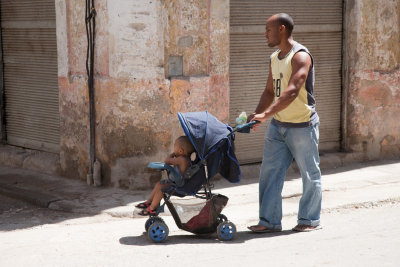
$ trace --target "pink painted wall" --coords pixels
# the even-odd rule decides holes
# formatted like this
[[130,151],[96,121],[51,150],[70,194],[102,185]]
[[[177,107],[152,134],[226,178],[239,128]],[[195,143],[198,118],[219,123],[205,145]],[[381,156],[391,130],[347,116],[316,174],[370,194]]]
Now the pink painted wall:
[[[107,185],[117,186],[134,189],[148,188],[160,178],[158,173],[149,172],[146,167],[150,161],[162,161],[172,148],[173,139],[184,133],[180,128],[176,113],[181,112],[208,110],[223,121],[228,121],[229,111],[229,1],[223,0],[213,1],[209,0],[193,1],[176,0],[160,1],[137,1],[110,0],[96,2],[95,94],[96,98],[96,155],[102,164],[103,182]],[[89,124],[87,80],[85,64],[87,44],[84,17],[85,6],[83,2],[56,0],[60,99],[61,133],[61,148],[60,159],[62,175],[85,180],[89,165]],[[168,56],[181,56],[183,60],[183,76],[168,79]]]
[[349,151],[364,153],[365,159],[394,158],[400,158],[400,125],[399,121],[400,107],[400,2],[387,0],[380,1],[370,0],[349,0],[345,2],[347,7],[346,16],[345,75],[345,147]]

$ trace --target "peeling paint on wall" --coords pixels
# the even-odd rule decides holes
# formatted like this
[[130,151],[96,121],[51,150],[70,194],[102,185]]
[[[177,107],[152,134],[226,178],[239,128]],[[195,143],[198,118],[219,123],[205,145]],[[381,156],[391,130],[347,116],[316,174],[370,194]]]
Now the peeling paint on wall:
[[349,14],[347,50],[349,56],[347,60],[349,68],[346,73],[349,77],[348,110],[346,116],[348,123],[347,135],[348,143],[347,149],[359,152],[364,152],[367,159],[376,159],[386,157],[400,157],[400,125],[397,120],[400,109],[400,1],[389,1],[357,0],[349,2]]
[[[165,62],[168,62],[168,56],[183,56],[183,76],[204,76],[209,74],[208,64],[209,56],[209,30],[208,25],[209,21],[208,4],[208,0],[165,0],[164,5],[166,13],[166,20],[164,33],[166,37],[165,42]],[[179,39],[182,43],[182,38],[191,39],[192,45],[179,46]],[[168,66],[166,66],[166,73],[168,73]]]
[[383,1],[366,0],[361,1],[360,10],[361,19],[360,23],[358,48],[359,54],[370,55],[367,57],[359,57],[359,68],[372,68],[378,71],[392,71],[398,68],[400,63],[399,61],[400,55],[399,39],[398,18],[399,14],[398,1]]
[[[200,1],[166,0],[162,1],[122,0],[96,1],[95,98],[96,120],[96,156],[102,163],[103,184],[133,189],[149,188],[160,179],[160,173],[149,171],[146,167],[150,161],[163,161],[172,148],[173,140],[183,133],[176,115],[177,112],[208,110],[222,120],[227,122],[229,111],[229,79],[228,75],[229,57],[229,12],[227,0],[214,1],[204,0]],[[84,3],[59,0],[56,6],[59,19],[57,25],[59,49],[59,71],[61,134],[61,166],[64,176],[85,180],[89,163],[89,125],[87,81],[85,64],[87,43],[84,20]],[[183,77],[167,79],[168,67],[166,63],[169,55],[183,56]]]
[[89,141],[89,121],[87,105],[88,105],[88,99],[86,82],[83,78],[70,79],[59,77],[60,101],[60,138],[61,142],[60,147],[60,163],[63,175],[67,177],[78,179],[85,179],[88,168],[89,160],[88,161]]
[[136,80],[144,80],[159,79],[164,77],[164,71],[163,67],[164,63],[162,23],[162,7],[159,1],[137,1],[114,0],[112,1],[107,1],[108,5],[107,10],[109,21],[107,28],[109,33],[110,61],[110,76],[114,78],[124,78]]

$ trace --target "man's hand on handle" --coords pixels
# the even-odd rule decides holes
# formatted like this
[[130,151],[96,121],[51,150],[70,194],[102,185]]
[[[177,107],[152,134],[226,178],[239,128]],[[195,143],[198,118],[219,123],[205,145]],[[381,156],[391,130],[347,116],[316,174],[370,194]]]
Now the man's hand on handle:
[[269,118],[267,117],[269,117],[267,113],[263,112],[258,114],[254,113],[250,114],[247,119],[247,122],[254,121],[258,121],[258,123],[254,125],[252,129],[255,131],[257,131],[257,128]]

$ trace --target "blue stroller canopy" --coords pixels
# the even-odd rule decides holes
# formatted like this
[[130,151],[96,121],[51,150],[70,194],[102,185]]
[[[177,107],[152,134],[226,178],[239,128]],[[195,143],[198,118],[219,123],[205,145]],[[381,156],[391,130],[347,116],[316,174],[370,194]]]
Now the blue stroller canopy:
[[177,113],[184,131],[192,143],[200,159],[206,158],[212,148],[221,140],[227,137],[231,132],[228,125],[222,123],[215,117],[206,111],[201,112]]
[[[230,182],[239,182],[241,177],[240,167],[235,155],[233,145],[233,129],[228,125],[221,122],[211,114],[206,111],[199,112],[177,113],[182,127],[186,135],[190,140],[194,147],[200,160],[207,160],[208,173],[208,177],[211,178],[218,172]],[[222,144],[221,140],[227,141]]]

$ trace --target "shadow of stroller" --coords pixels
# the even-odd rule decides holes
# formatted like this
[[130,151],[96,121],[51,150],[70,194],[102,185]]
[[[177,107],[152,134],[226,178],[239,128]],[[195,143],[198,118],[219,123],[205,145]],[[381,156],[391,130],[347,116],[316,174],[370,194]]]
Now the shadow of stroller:
[[230,244],[235,244],[244,243],[247,241],[254,239],[266,238],[270,238],[289,235],[299,233],[289,230],[285,230],[281,232],[267,233],[254,233],[250,231],[241,231],[237,232],[234,239],[229,241],[220,241],[217,236],[216,233],[200,235],[186,234],[170,235],[166,241],[161,243],[155,243],[149,240],[146,232],[139,236],[133,236],[121,237],[119,240],[120,244],[124,245],[135,246],[146,246],[158,244],[161,245],[191,244],[210,244],[221,243],[229,245]]

